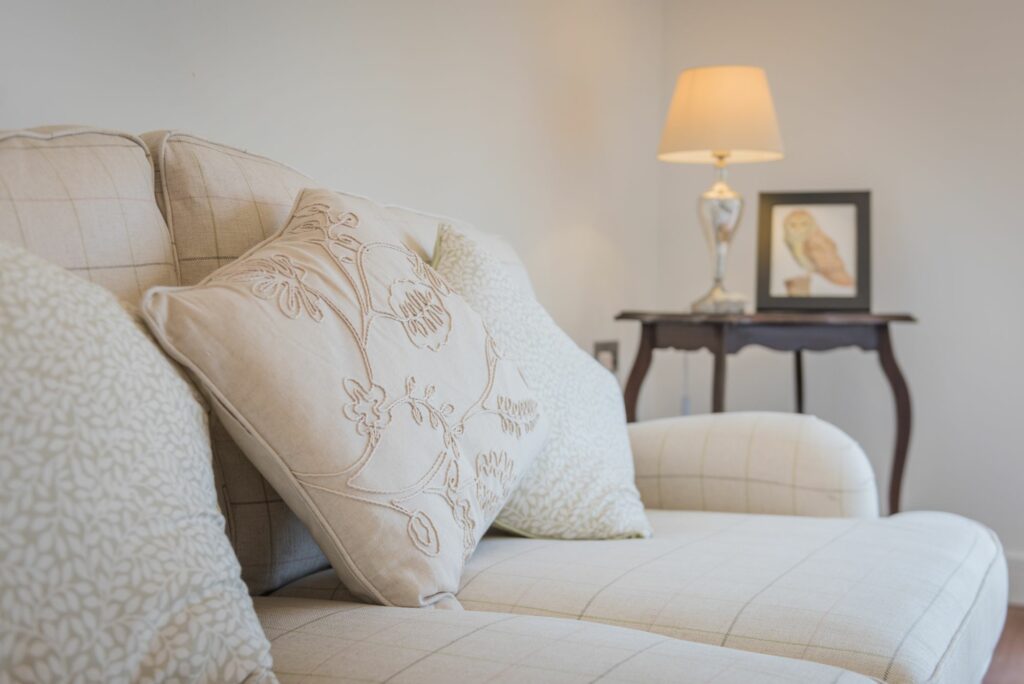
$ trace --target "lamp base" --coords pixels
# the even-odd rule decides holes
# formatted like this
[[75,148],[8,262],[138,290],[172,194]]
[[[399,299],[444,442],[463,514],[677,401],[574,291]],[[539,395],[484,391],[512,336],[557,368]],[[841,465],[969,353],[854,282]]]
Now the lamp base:
[[726,292],[721,286],[716,284],[706,295],[697,300],[691,305],[691,309],[694,313],[717,314],[740,314],[744,313],[747,301],[742,294]]
[[738,227],[743,207],[743,198],[726,183],[726,154],[716,155],[717,180],[710,189],[701,195],[698,205],[698,214],[714,259],[713,267],[714,273],[713,286],[707,294],[692,304],[692,311],[696,313],[715,314],[743,314],[747,301],[742,295],[728,292],[723,287],[726,271],[726,261],[730,245]]

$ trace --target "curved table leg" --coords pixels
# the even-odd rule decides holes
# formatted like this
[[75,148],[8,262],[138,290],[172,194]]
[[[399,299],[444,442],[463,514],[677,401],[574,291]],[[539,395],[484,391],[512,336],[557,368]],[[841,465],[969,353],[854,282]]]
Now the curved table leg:
[[910,439],[912,416],[909,389],[895,358],[888,326],[884,325],[878,329],[878,351],[880,363],[887,378],[894,396],[896,412],[896,438],[893,458],[889,492],[889,515],[900,511],[900,497],[902,482],[905,470]]
[[718,336],[719,338],[716,347],[712,350],[713,356],[713,372],[712,413],[721,413],[725,411],[726,366],[727,353],[725,343],[725,332],[719,331]]
[[636,422],[636,411],[640,390],[651,363],[654,344],[654,326],[646,323],[642,325],[641,338],[636,357],[625,388],[624,399],[627,421]]
[[803,361],[802,351],[798,348],[794,353],[795,387],[795,400],[797,413],[804,413],[804,384]]

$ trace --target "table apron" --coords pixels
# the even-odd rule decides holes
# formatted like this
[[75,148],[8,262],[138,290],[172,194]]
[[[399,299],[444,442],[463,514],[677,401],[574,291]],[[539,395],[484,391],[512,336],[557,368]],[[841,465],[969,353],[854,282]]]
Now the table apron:
[[881,325],[795,325],[791,324],[769,325],[673,325],[663,323],[655,327],[653,348],[673,348],[688,351],[708,349],[714,352],[724,349],[726,353],[735,353],[748,345],[758,345],[778,351],[796,351],[800,350],[823,351],[844,347],[856,347],[868,351],[877,350]]
[[794,351],[801,350],[822,351],[851,346],[869,351],[878,349],[878,326],[867,325],[820,326],[812,325],[763,325],[759,326],[725,326],[724,331],[726,353],[734,353],[748,345],[758,345],[779,351]]
[[672,348],[687,351],[695,351],[705,348],[713,350],[720,346],[721,336],[721,326],[706,325],[692,326],[659,324],[654,326],[654,334],[653,347],[657,349]]

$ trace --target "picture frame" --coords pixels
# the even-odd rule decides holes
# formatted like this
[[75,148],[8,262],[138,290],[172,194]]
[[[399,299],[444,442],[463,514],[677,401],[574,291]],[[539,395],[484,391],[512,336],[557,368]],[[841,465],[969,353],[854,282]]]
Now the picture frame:
[[780,192],[760,193],[757,272],[757,311],[870,311],[870,191],[829,191],[825,192]]

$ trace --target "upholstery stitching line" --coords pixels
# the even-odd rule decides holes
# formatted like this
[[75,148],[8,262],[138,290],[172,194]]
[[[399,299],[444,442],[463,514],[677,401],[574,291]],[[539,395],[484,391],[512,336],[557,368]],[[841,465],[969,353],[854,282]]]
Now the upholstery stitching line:
[[687,540],[660,554],[649,559],[638,565],[632,567],[613,578],[606,584],[595,592],[587,602],[576,619],[581,619],[587,612],[590,608],[593,602],[605,591],[618,581],[633,572],[682,549],[713,536],[732,530],[741,526],[747,521],[739,521],[734,524],[718,530],[709,531],[696,538]]
[[[462,640],[477,634],[496,625],[516,618],[518,616],[510,615],[504,618],[494,621],[478,627],[469,632],[458,637],[447,644],[428,653],[422,657],[416,660],[384,680],[384,683],[390,682],[408,670],[432,655],[439,654],[441,650],[448,648]],[[543,647],[542,645],[538,650]]]
[[883,678],[888,679],[897,656],[907,640],[927,613],[929,612],[948,585],[964,566],[979,543],[979,539],[976,535],[974,542],[955,568],[952,570],[942,585],[934,594],[928,605],[923,609],[914,622],[907,630],[894,651],[884,672]]
[[[135,263],[136,259],[127,217],[125,214],[123,204],[121,203],[120,193],[113,175],[96,150],[96,148],[91,148],[91,153],[110,181],[115,193],[119,212],[121,216],[127,245],[131,261]],[[133,268],[133,275],[137,289],[138,297],[141,297],[143,290],[137,268]]]
[[49,164],[62,187],[66,195],[66,199],[71,206],[76,219],[78,236],[82,249],[82,255],[86,265],[77,270],[85,270],[88,275],[91,276],[91,267],[83,232],[81,219],[79,214],[78,209],[65,181],[53,160],[48,157],[45,149],[40,149],[40,156]]
[[781,579],[786,576],[813,556],[860,527],[859,521],[835,536],[828,542],[809,551],[805,556],[778,575],[770,582],[757,591],[754,595],[750,597],[736,613],[721,641],[720,646],[725,646],[728,639],[732,635],[732,631],[747,608],[759,597],[772,587]]
[[28,243],[27,237],[21,216],[18,211],[18,201],[14,201],[9,185],[4,181],[2,176],[0,176],[0,183],[6,190],[11,202],[13,211],[18,224],[19,232],[22,238],[22,245],[27,245]]
[[982,589],[988,580],[999,556],[998,554],[993,554],[988,566],[970,607],[965,613],[953,637],[950,641],[929,677],[929,681],[934,681],[936,673],[944,666],[946,658],[952,650],[954,644],[958,642],[963,634],[963,629],[969,619],[973,615],[979,599],[982,593]]

